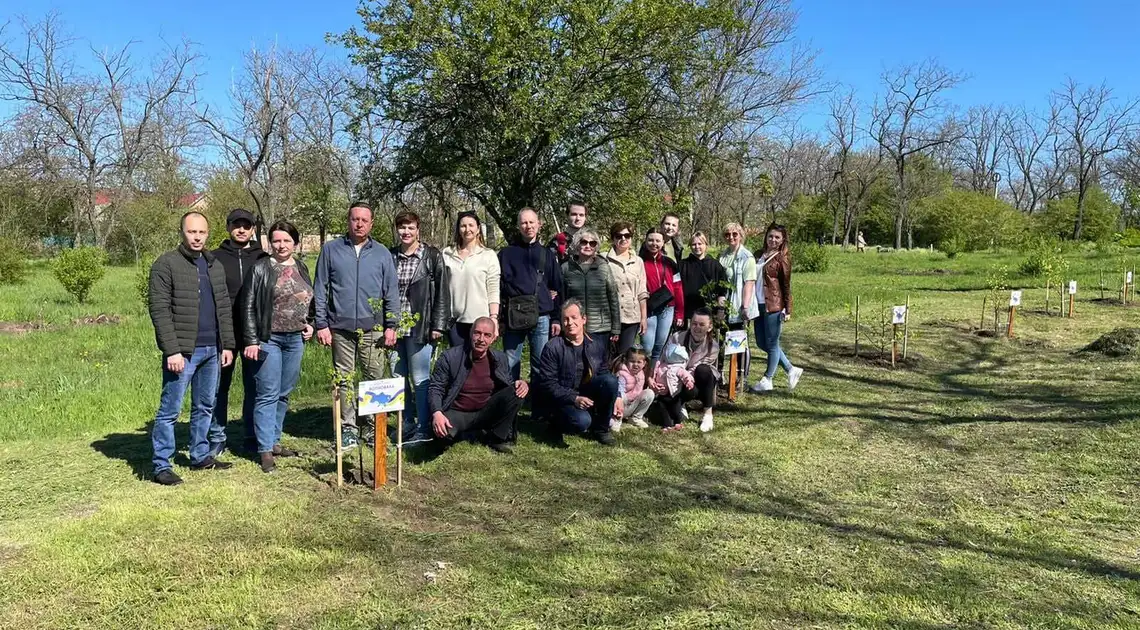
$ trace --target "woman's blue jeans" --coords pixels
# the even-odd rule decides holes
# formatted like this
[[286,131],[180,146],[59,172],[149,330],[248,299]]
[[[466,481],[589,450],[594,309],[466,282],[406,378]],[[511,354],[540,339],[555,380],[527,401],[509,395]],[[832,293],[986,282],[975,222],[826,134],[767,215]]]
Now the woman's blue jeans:
[[770,379],[774,378],[778,366],[782,366],[789,374],[793,366],[779,344],[782,328],[783,318],[783,312],[774,313],[765,313],[754,320],[754,330],[758,346],[765,350],[767,354],[767,370],[765,376]]
[[304,343],[300,332],[286,333],[273,333],[268,341],[260,344],[259,360],[254,363],[254,379],[256,395],[254,406],[254,429],[259,453],[272,452],[274,446],[279,443],[283,430],[283,421],[288,410],[289,396],[299,380],[301,364],[304,351]]
[[641,344],[644,350],[650,354],[649,366],[653,366],[660,356],[669,336],[674,319],[674,306],[670,305],[655,315],[648,315],[646,332],[641,338]]
[[[409,337],[398,338],[396,345],[397,360],[395,363],[394,376],[405,378],[405,410],[403,422],[405,432],[417,432],[432,436],[431,415],[428,411],[428,389],[430,377],[432,355],[435,347],[434,343],[420,343]],[[413,399],[408,395],[413,389],[415,394]]]

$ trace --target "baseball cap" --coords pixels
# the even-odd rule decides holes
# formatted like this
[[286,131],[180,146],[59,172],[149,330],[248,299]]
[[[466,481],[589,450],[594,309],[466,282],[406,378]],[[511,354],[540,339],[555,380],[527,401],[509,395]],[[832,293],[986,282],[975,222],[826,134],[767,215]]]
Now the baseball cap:
[[252,224],[256,224],[256,220],[253,214],[247,210],[240,208],[238,208],[231,211],[227,217],[227,224],[229,225],[239,221],[246,221]]

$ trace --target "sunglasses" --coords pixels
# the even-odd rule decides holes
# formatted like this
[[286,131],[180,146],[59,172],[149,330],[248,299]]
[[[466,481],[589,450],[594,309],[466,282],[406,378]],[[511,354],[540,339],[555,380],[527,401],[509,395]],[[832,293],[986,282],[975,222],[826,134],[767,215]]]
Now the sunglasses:
[[620,240],[627,240],[631,239],[631,234],[629,233],[622,233],[614,235],[614,238]]
[[582,240],[579,245],[581,246],[598,247],[599,242],[595,240]]
[[737,232],[725,232],[724,235],[725,238],[739,237],[741,233]]

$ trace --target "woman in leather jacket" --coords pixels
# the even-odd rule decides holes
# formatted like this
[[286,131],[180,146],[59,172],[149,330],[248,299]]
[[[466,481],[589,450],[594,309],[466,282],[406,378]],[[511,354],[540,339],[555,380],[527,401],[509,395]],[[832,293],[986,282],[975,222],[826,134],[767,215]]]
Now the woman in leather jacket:
[[254,363],[255,402],[254,407],[254,427],[261,467],[265,473],[275,471],[275,456],[288,457],[298,454],[280,444],[284,417],[288,409],[289,396],[298,381],[305,342],[312,337],[314,312],[312,281],[308,270],[302,261],[292,257],[300,236],[295,226],[287,221],[278,221],[269,227],[271,256],[260,260],[251,271],[241,303],[243,358]]
[[803,372],[802,368],[794,367],[782,349],[779,342],[783,323],[789,320],[792,314],[791,265],[788,249],[787,231],[782,225],[771,224],[766,231],[764,248],[757,258],[758,277],[755,293],[760,312],[754,323],[757,344],[767,352],[767,367],[765,375],[753,386],[752,391],[759,394],[773,389],[772,380],[779,366],[783,366],[788,376],[788,390],[794,390]]
[[[451,327],[452,313],[448,271],[440,250],[419,240],[420,218],[412,211],[403,211],[395,216],[398,244],[391,249],[395,261],[402,314],[400,318],[404,323],[397,331],[395,375],[405,378],[405,398],[404,431],[413,434],[412,443],[432,440],[431,418],[428,412],[428,390],[432,356],[437,342]],[[406,324],[417,315],[418,319],[412,326]],[[412,389],[415,393],[414,400],[407,395]]]

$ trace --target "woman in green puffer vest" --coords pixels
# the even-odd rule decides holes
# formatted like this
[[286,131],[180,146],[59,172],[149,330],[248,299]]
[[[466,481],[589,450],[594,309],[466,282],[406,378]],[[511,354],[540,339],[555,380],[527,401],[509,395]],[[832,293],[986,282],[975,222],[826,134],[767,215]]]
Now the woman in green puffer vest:
[[620,333],[620,311],[619,292],[608,265],[604,259],[597,255],[601,244],[597,232],[587,226],[575,233],[571,243],[572,257],[562,264],[563,284],[563,293],[560,297],[563,301],[573,298],[581,301],[586,319],[586,332],[599,341],[608,338],[611,344],[616,343]]

